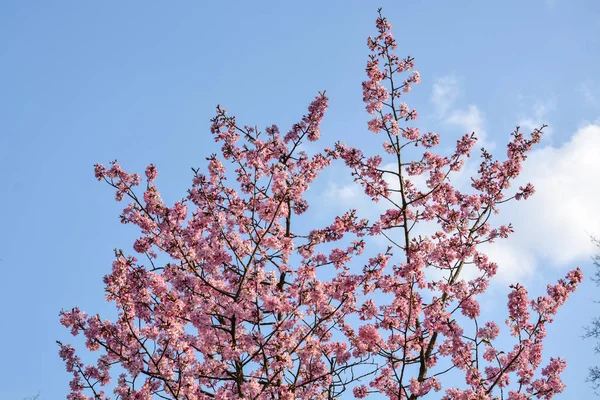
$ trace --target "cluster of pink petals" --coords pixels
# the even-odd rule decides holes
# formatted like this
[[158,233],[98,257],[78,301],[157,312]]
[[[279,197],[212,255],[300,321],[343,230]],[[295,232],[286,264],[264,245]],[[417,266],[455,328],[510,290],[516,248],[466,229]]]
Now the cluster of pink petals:
[[[370,54],[363,91],[367,111],[373,115],[367,128],[382,137],[385,154],[372,156],[342,143],[311,156],[297,149],[305,140],[317,142],[328,98],[321,92],[308,107],[308,113],[283,136],[276,125],[260,129],[240,125],[219,106],[210,129],[222,153],[208,157],[206,175],[196,170],[186,197],[172,205],[165,204],[155,183],[159,172],[153,164],[145,168],[145,185],[139,175],[126,173],[117,162],[95,166],[95,177],[114,188],[117,201],[128,199],[120,221],[139,227],[140,237],[132,244],[137,257],[117,249],[111,272],[104,277],[106,297],[119,310],[116,320],[103,320],[97,315],[89,316],[77,308],[61,312],[61,322],[74,336],[81,334],[89,351],[100,353],[95,363],[86,366],[70,344],[60,344],[60,354],[71,376],[69,400],[108,399],[106,387],[111,384],[114,397],[125,400],[174,399],[339,399],[351,392],[358,399],[377,393],[391,399],[414,399],[432,396],[446,400],[493,400],[501,393],[509,400],[550,399],[565,388],[559,376],[567,364],[558,357],[543,365],[542,350],[547,326],[583,278],[578,268],[547,289],[547,294],[532,300],[524,286],[514,285],[508,297],[506,327],[513,341],[508,347],[497,344],[503,329],[482,316],[477,296],[485,292],[499,267],[480,250],[480,245],[510,236],[511,225],[495,225],[493,217],[506,201],[526,199],[535,192],[531,184],[511,189],[531,148],[541,140],[542,128],[528,136],[515,129],[504,160],[497,160],[485,150],[469,192],[459,191],[450,181],[470,156],[477,139],[472,132],[462,136],[449,156],[433,152],[440,136],[405,124],[417,118],[417,112],[399,99],[421,80],[411,57],[399,58],[389,22],[380,14],[376,22],[378,36],[368,38]],[[307,219],[306,192],[322,170],[342,159],[370,199],[389,206],[374,222],[360,217],[360,210],[350,210],[319,226]],[[379,252],[370,235],[390,240],[387,250]],[[416,234],[415,227],[425,224],[436,227],[430,235]],[[426,182],[418,188],[410,179]],[[308,223],[312,227],[307,233],[300,230]],[[444,379],[449,370],[453,379]]]

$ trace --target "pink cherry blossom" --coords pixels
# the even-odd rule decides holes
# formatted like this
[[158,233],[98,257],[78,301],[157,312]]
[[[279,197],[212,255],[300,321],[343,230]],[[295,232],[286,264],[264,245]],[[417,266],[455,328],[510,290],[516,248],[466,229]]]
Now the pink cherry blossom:
[[[206,171],[194,170],[190,189],[180,201],[167,205],[158,188],[158,168],[151,164],[145,169],[145,186],[140,175],[127,173],[118,162],[94,166],[94,176],[114,189],[116,201],[128,200],[119,219],[140,229],[132,248],[137,257],[117,249],[112,267],[104,278],[106,298],[117,310],[113,321],[73,308],[60,312],[60,321],[75,337],[80,334],[90,355],[81,358],[73,346],[59,342],[59,354],[71,375],[69,399],[109,399],[108,389],[120,399],[324,399],[377,396],[395,399],[441,398],[445,400],[550,399],[565,389],[560,377],[567,363],[558,356],[543,364],[542,352],[547,326],[584,278],[578,268],[548,287],[545,295],[530,294],[522,284],[513,284],[508,295],[505,327],[486,318],[478,302],[500,267],[481,250],[481,244],[509,237],[513,226],[500,224],[494,219],[507,201],[528,199],[535,191],[531,184],[512,188],[532,147],[540,142],[544,126],[527,135],[516,128],[507,146],[506,157],[498,160],[484,149],[470,188],[461,191],[451,183],[471,155],[477,141],[475,132],[462,136],[448,155],[435,152],[441,136],[410,125],[419,117],[404,98],[421,79],[412,57],[400,58],[390,22],[380,12],[376,22],[377,35],[368,38],[367,80],[362,84],[364,105],[371,116],[366,128],[376,135],[385,152],[372,155],[341,141],[310,156],[298,148],[307,141],[318,142],[328,98],[319,92],[304,115],[283,136],[277,126],[244,126],[219,105],[210,130],[221,151],[207,157]],[[377,219],[362,219],[365,209],[351,209],[322,223],[306,212],[318,204],[306,195],[313,181],[334,162],[344,163],[353,179],[371,200],[385,205]],[[428,234],[416,234],[423,225],[436,227]],[[503,344],[497,339],[508,332]]]

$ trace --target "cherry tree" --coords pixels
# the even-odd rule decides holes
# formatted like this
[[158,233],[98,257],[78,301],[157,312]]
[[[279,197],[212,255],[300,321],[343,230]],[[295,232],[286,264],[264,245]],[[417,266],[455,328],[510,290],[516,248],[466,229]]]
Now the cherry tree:
[[[559,357],[542,364],[542,350],[547,325],[583,277],[578,268],[548,287],[547,294],[533,299],[520,283],[510,287],[504,340],[499,340],[502,325],[481,315],[478,297],[485,292],[499,267],[480,250],[480,245],[510,236],[512,226],[494,224],[494,217],[505,202],[524,200],[534,193],[533,185],[512,188],[530,149],[541,140],[543,127],[527,135],[517,128],[512,134],[503,161],[482,150],[479,167],[467,192],[451,184],[476,145],[475,133],[462,136],[448,156],[432,152],[441,139],[412,125],[418,113],[401,100],[421,80],[411,57],[399,58],[390,23],[379,13],[376,36],[368,39],[367,81],[362,83],[366,109],[372,117],[367,127],[382,142],[383,153],[371,156],[340,142],[311,156],[298,149],[304,141],[317,142],[328,99],[319,92],[303,118],[284,134],[274,125],[261,130],[240,124],[220,106],[210,128],[222,154],[209,156],[206,174],[194,169],[193,183],[184,199],[170,206],[163,202],[155,182],[158,168],[148,165],[144,177],[126,172],[117,162],[95,166],[95,177],[115,189],[117,201],[129,200],[121,216],[122,223],[139,226],[140,236],[133,245],[136,256],[117,250],[111,271],[104,279],[107,300],[117,306],[118,316],[113,322],[75,308],[61,312],[61,322],[75,335],[82,334],[93,361],[86,364],[71,345],[59,343],[61,355],[71,376],[69,399],[240,399],[331,399],[340,397],[410,399],[432,396],[448,400],[487,399],[550,399],[565,388],[559,377],[566,363]],[[346,164],[357,185],[384,211],[372,221],[361,217],[361,210],[353,209],[332,218],[330,223],[315,227],[307,215],[306,191],[318,174],[337,160]],[[383,249],[376,237],[388,240],[389,246]],[[421,226],[436,227],[427,235]]]

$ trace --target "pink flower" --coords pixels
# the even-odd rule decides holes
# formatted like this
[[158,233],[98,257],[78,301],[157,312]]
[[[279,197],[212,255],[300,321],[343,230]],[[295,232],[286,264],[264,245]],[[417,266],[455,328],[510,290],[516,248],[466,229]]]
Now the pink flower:
[[[548,325],[584,277],[578,268],[547,288],[547,294],[531,298],[522,284],[512,285],[507,304],[510,336],[498,342],[501,331],[496,321],[485,321],[478,302],[499,267],[479,249],[482,244],[509,237],[513,226],[501,224],[495,217],[505,202],[527,198],[535,192],[530,184],[511,190],[532,147],[540,141],[543,127],[528,136],[515,129],[502,160],[483,150],[470,188],[455,187],[455,179],[476,143],[475,134],[463,135],[447,153],[433,152],[441,136],[406,124],[419,116],[402,98],[422,80],[411,57],[399,58],[390,22],[379,12],[376,35],[368,38],[367,80],[362,83],[364,107],[372,115],[367,126],[384,149],[383,154],[367,154],[373,146],[360,149],[340,142],[322,151],[311,145],[311,156],[300,149],[307,141],[318,142],[328,101],[323,91],[314,98],[305,114],[283,136],[278,126],[244,126],[218,105],[210,129],[221,151],[207,158],[206,171],[195,170],[191,187],[179,200],[166,204],[156,184],[157,168],[150,163],[145,170],[147,185],[140,192],[141,175],[126,172],[117,162],[94,165],[94,176],[114,189],[117,201],[128,200],[119,219],[140,229],[132,250],[145,255],[139,260],[119,250],[104,280],[106,299],[117,308],[111,321],[73,309],[60,312],[60,322],[75,335],[82,334],[89,356],[81,358],[72,346],[59,343],[59,354],[71,375],[69,399],[106,398],[103,390],[115,376],[114,395],[124,399],[149,400],[155,397],[197,399],[315,399],[345,396],[350,387],[357,398],[375,396],[391,398],[436,397],[430,392],[445,389],[444,400],[496,399],[503,394],[512,400],[536,397],[548,400],[565,389],[560,376],[567,364],[559,357],[542,366],[542,351]],[[316,196],[305,195],[315,180],[334,160],[343,160],[348,174],[372,201],[385,204],[384,212],[371,221],[363,218],[373,203],[335,215],[310,212],[309,205],[322,206]],[[443,371],[453,365],[451,376]]]
[[156,167],[152,164],[150,164],[146,169],[145,174],[148,180],[148,182],[151,182],[155,180],[158,174],[158,171]]
[[364,325],[359,328],[359,334],[360,346],[364,347],[369,352],[377,351],[380,345],[381,339],[380,333],[377,328],[373,325]]
[[365,385],[361,385],[354,388],[353,389],[353,393],[355,398],[365,398],[367,397],[369,393],[369,390]]

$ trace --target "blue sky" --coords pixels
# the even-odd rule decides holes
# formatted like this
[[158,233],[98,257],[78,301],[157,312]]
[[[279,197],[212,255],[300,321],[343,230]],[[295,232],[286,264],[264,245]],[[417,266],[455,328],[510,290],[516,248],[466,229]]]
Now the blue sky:
[[[191,181],[191,167],[203,166],[205,157],[216,150],[207,128],[215,106],[220,103],[246,124],[264,126],[275,123],[285,130],[301,116],[317,91],[326,89],[331,103],[323,127],[323,146],[339,140],[370,150],[372,141],[367,129],[361,88],[367,56],[366,37],[373,33],[377,6],[382,6],[393,26],[401,55],[413,55],[423,80],[406,100],[420,111],[420,125],[441,134],[442,142],[451,144],[456,136],[475,129],[485,137],[485,144],[499,153],[516,123],[528,128],[546,122],[551,132],[528,161],[524,174],[538,185],[538,195],[527,203],[505,210],[517,230],[513,238],[489,250],[500,263],[500,276],[489,297],[487,309],[504,321],[505,287],[515,281],[525,282],[533,295],[578,264],[591,276],[589,233],[600,235],[600,212],[597,208],[600,174],[600,3],[593,1],[468,1],[446,2],[357,1],[247,2],[148,2],[8,1],[0,2],[0,210],[0,263],[4,284],[0,296],[4,321],[0,333],[4,361],[0,366],[0,399],[20,399],[39,392],[42,399],[62,398],[67,392],[69,378],[57,354],[56,340],[70,341],[70,335],[58,324],[58,311],[77,305],[87,312],[109,315],[114,311],[104,303],[102,277],[109,271],[114,247],[130,249],[135,230],[118,222],[121,206],[113,201],[113,192],[93,178],[93,164],[118,159],[127,170],[141,172],[148,162],[160,167],[159,185],[167,202],[181,198]],[[564,377],[569,387],[561,399],[589,398],[593,394],[584,381],[588,365],[594,362],[592,342],[581,342],[582,326],[600,311],[591,301],[600,297],[588,279],[550,327],[546,355],[562,355],[570,362]],[[364,201],[351,187],[348,171],[338,165],[319,178],[310,192],[314,199],[338,199],[341,206]],[[322,213],[340,211],[323,200]]]

